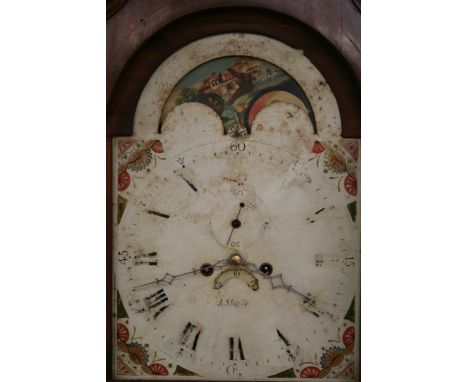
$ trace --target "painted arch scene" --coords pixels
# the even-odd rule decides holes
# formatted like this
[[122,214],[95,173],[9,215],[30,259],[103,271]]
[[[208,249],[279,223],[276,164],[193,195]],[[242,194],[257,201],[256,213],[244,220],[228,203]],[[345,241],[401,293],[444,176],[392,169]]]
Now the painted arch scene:
[[274,64],[255,58],[243,56],[231,56],[211,60],[197,67],[187,74],[176,84],[165,103],[158,129],[159,134],[166,116],[178,105],[191,102],[199,102],[213,109],[223,121],[224,133],[234,137],[240,137],[250,134],[252,124],[257,114],[264,108],[275,102],[282,102],[292,104],[302,109],[309,117],[316,133],[316,126],[314,114],[309,100],[300,86],[290,75]]

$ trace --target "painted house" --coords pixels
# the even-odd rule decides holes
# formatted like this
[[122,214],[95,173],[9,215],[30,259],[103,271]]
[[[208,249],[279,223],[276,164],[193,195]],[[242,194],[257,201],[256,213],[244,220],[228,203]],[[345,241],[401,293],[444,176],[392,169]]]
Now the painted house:
[[260,61],[247,58],[240,58],[234,63],[233,68],[237,73],[241,73],[249,77],[253,82],[262,72],[262,65]]
[[253,81],[261,71],[261,65],[256,61],[245,59],[240,59],[232,66],[218,73],[214,71],[203,83],[199,91],[207,94],[212,93],[216,94],[221,97],[226,105],[230,105],[241,95],[253,90]]

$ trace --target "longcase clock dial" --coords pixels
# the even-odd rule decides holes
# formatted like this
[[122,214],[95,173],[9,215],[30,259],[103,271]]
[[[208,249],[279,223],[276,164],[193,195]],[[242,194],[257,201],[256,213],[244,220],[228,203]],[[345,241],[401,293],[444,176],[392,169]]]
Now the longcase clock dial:
[[[143,93],[135,120],[135,136],[114,139],[115,191],[114,242],[115,278],[115,378],[149,377],[265,380],[309,378],[353,379],[356,365],[355,322],[358,302],[359,260],[358,140],[340,139],[331,120],[339,126],[339,113],[331,90],[325,80],[309,61],[309,82],[300,81],[290,74],[292,64],[280,59],[290,54],[296,55],[301,63],[304,57],[283,44],[277,46],[281,54],[266,60],[254,46],[261,41],[278,42],[258,36],[242,35],[245,46],[241,53],[206,58],[178,78],[161,75],[167,71],[166,63],[154,74]],[[220,40],[231,41],[236,34],[203,39],[178,52],[181,66],[189,66],[191,50]],[[165,102],[154,100],[159,85]]]

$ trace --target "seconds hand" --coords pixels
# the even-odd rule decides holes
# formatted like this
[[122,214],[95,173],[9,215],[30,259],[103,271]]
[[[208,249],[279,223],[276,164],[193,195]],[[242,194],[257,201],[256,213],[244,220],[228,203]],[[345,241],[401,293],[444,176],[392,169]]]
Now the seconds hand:
[[231,223],[232,227],[229,237],[227,241],[226,246],[228,246],[233,233],[234,229],[238,228],[241,226],[241,222],[238,219],[241,211],[245,204],[241,202],[240,205],[240,207],[236,217]]

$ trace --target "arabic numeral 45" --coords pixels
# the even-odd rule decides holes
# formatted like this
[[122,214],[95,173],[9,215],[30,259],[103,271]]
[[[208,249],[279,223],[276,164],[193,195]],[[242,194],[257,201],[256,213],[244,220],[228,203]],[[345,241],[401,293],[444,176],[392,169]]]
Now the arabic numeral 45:
[[129,260],[128,252],[125,250],[123,251],[119,251],[118,254],[118,261],[122,264],[126,264],[127,260],[128,262]]

